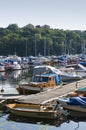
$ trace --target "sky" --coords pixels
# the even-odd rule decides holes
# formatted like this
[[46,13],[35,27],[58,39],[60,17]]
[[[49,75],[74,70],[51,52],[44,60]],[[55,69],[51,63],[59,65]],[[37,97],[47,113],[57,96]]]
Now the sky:
[[2,27],[4,28],[10,25],[11,24],[17,24],[19,27],[23,27],[28,24],[33,24],[34,26],[38,25],[42,26],[46,24],[47,25],[48,25],[52,28],[56,29],[71,30],[86,30],[86,0],[0,0],[0,27]]

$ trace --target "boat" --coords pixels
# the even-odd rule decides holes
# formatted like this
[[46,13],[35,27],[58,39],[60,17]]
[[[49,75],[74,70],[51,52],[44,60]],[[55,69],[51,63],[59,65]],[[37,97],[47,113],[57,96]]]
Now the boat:
[[75,92],[77,95],[81,95],[85,97],[86,97],[86,87],[82,87],[84,88],[79,88],[75,90]]
[[35,75],[34,76],[32,79],[32,81],[28,83],[24,83],[18,84],[18,86],[16,88],[20,95],[21,94],[35,94],[36,93],[45,91],[50,90],[59,86],[60,86],[60,81],[58,75],[50,73],[49,74],[45,74]]
[[67,93],[67,97],[75,97],[79,96],[86,97],[86,87],[82,87],[84,88],[78,88],[75,90],[73,90],[75,91],[68,94]]
[[21,104],[15,103],[13,104],[7,104],[6,106],[11,113],[15,115],[26,117],[41,118],[53,119],[57,118],[57,111],[56,110],[54,111],[52,107],[53,106],[46,106],[35,104],[23,104],[19,103]]
[[72,68],[74,69],[70,72],[74,72],[78,75],[81,75],[83,77],[81,78],[86,78],[86,67],[79,63],[75,63],[77,64],[73,64],[67,65],[64,67],[66,71],[67,73],[68,71],[66,70]]
[[21,58],[19,56],[15,55],[10,55],[5,59],[4,63],[5,71],[12,70],[20,70],[21,68]]
[[[84,116],[86,117],[86,97],[78,96],[77,97],[73,97],[63,98],[58,98],[57,101],[60,105],[61,103],[61,105],[63,108],[68,110],[70,114],[71,115],[72,115],[71,112],[71,110],[73,114],[73,112],[78,113],[78,116]],[[81,114],[82,115],[80,115],[80,114]]]
[[10,61],[9,63],[4,63],[5,71],[12,70],[21,70],[21,66],[18,62],[14,61]]
[[42,65],[38,66],[35,66],[33,71],[33,75],[43,73],[49,73],[50,72],[51,73],[58,74],[58,75],[60,78],[64,83],[67,82],[74,81],[82,79],[82,76],[81,75],[77,75],[77,73],[71,73],[73,72],[67,73],[69,72],[64,72],[57,68],[49,65]]

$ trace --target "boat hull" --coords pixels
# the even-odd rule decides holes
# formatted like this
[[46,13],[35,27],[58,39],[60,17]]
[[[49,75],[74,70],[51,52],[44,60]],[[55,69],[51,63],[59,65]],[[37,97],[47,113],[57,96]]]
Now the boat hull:
[[[77,116],[85,116],[86,118],[86,105],[72,104],[68,104],[68,99],[64,98],[63,100],[63,98],[59,98],[58,101],[64,109],[67,109],[69,111],[70,115],[74,115],[74,117],[77,113]],[[84,103],[84,102],[83,101],[83,103]]]

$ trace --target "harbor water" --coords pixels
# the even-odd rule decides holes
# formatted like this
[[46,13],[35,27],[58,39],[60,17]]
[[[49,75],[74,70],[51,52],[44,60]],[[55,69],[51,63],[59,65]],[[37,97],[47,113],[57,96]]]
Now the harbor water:
[[[77,119],[77,118],[72,119],[68,117],[60,117],[59,119],[51,120],[43,119],[31,118],[21,117],[13,115],[7,110],[0,109],[0,130],[25,130],[23,129],[28,130],[65,130],[63,129],[68,130],[85,130],[86,128],[86,118],[81,118]],[[0,75],[0,95],[5,94],[18,94],[17,89],[16,91],[16,86],[17,86],[19,82],[26,82],[30,80],[31,76],[31,72],[28,70],[22,70],[24,71],[18,70],[20,71],[6,72],[1,72]],[[1,91],[2,90],[4,91]]]

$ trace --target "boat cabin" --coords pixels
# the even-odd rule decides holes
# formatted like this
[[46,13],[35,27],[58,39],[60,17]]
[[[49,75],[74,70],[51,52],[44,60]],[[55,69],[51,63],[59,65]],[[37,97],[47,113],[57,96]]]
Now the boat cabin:
[[54,74],[42,74],[40,75],[35,75],[33,79],[33,83],[34,82],[42,83],[40,82],[44,83],[48,83],[46,85],[46,87],[50,87],[48,86],[52,87],[55,86],[59,84],[59,79],[58,75]]

